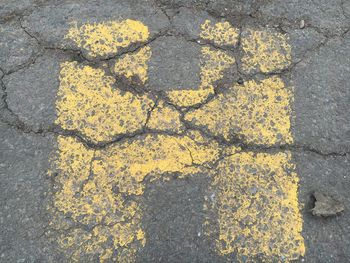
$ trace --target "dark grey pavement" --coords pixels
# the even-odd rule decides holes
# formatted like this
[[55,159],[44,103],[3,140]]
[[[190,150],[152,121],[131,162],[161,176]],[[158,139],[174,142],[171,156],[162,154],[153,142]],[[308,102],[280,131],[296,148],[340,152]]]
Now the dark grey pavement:
[[[127,17],[141,20],[150,27],[150,44],[156,52],[163,54],[161,61],[150,61],[151,86],[157,91],[162,92],[178,85],[187,86],[199,83],[198,73],[200,69],[187,64],[187,60],[198,61],[197,25],[206,19],[217,21],[225,20],[243,31],[249,28],[262,29],[266,28],[289,35],[292,51],[292,63],[288,68],[276,74],[294,87],[294,117],[292,121],[293,144],[281,146],[271,150],[291,150],[299,179],[299,201],[304,222],[302,234],[305,240],[306,255],[295,262],[340,263],[350,262],[350,0],[293,0],[289,1],[275,0],[194,0],[116,1],[68,0],[61,1],[25,0],[0,1],[0,210],[0,262],[67,262],[71,261],[55,242],[55,235],[59,234],[51,229],[49,207],[54,190],[52,179],[47,172],[50,166],[48,157],[56,147],[57,135],[76,136],[73,132],[67,132],[56,124],[55,100],[59,82],[60,63],[69,60],[83,61],[90,60],[89,55],[64,38],[72,21],[87,22],[105,21]],[[202,210],[209,183],[205,175],[192,176],[185,179],[178,179],[176,175],[170,175],[168,181],[160,181],[147,187],[143,199],[145,232],[150,233],[145,246],[137,252],[137,262],[235,262],[235,256],[219,256],[215,251],[213,238],[204,234],[202,226],[207,216]],[[341,201],[346,209],[340,214],[329,218],[315,217],[311,212],[314,202],[312,194],[316,190],[328,192]],[[253,76],[239,74],[227,77],[226,82],[239,79],[258,78],[265,75],[260,73]],[[151,70],[165,63],[170,64],[160,72]],[[92,63],[102,63],[105,58],[98,58]],[[96,262],[97,258],[89,257],[87,261]],[[162,78],[168,75],[172,78]]]

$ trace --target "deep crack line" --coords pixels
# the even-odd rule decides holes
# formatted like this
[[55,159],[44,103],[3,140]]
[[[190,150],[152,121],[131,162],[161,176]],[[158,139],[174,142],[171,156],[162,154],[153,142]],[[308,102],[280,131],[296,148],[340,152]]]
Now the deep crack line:
[[151,130],[144,130],[142,129],[134,133],[120,135],[111,141],[99,143],[94,143],[85,139],[81,134],[75,131],[65,130],[56,126],[54,128],[44,129],[37,131],[33,130],[22,123],[20,125],[4,121],[1,117],[0,121],[8,126],[26,134],[31,134],[43,136],[50,134],[57,136],[72,137],[81,142],[82,144],[91,149],[101,150],[113,145],[124,142],[126,140],[137,140],[139,137],[149,135],[162,135],[178,137],[184,136],[186,132],[192,130],[201,132],[204,138],[212,139],[218,143],[222,148],[236,146],[241,148],[240,152],[254,152],[259,153],[263,152],[278,151],[305,152],[316,154],[323,157],[346,157],[350,155],[350,151],[336,152],[325,152],[307,145],[288,144],[267,146],[261,145],[247,144],[241,141],[233,143],[226,142],[224,143],[213,136],[208,137],[206,133],[204,133],[199,129],[187,129],[183,132],[179,133],[172,133],[167,131]]

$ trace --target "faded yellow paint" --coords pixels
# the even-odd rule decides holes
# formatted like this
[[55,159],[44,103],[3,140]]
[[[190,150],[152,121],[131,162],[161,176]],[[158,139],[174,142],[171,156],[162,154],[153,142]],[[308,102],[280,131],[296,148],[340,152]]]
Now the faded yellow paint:
[[66,62],[61,64],[60,83],[56,105],[57,116],[56,123],[65,129],[79,131],[90,140],[94,142],[100,142],[112,140],[115,136],[126,133],[131,133],[143,128],[146,123],[147,114],[154,104],[152,100],[145,95],[135,95],[130,92],[122,92],[118,89],[114,89],[115,80],[112,76],[107,76],[103,70],[94,68],[90,66],[82,66],[75,62]]
[[182,131],[184,128],[182,123],[180,119],[181,115],[180,114],[173,106],[167,105],[162,101],[160,101],[156,108],[151,112],[150,118],[147,124],[147,126],[149,129],[166,131],[175,132],[177,133]]
[[242,59],[243,65],[243,69],[249,72],[253,70],[258,70],[264,73],[272,72],[276,71],[281,70],[287,67],[291,64],[291,48],[288,42],[288,38],[284,35],[280,33],[274,33],[267,31],[258,31],[248,30],[242,37],[242,47],[246,55]]
[[127,79],[131,79],[133,77],[138,77],[143,84],[147,81],[148,77],[147,75],[148,71],[148,66],[147,62],[148,62],[151,56],[151,50],[149,46],[147,46],[142,48],[138,51],[134,53],[128,54],[117,60],[114,70],[116,74],[126,77]]
[[228,22],[224,22],[212,23],[212,21],[208,20],[206,20],[201,26],[201,31],[200,36],[202,39],[209,40],[213,42],[218,45],[236,45],[238,41],[239,31],[239,30],[235,28]]
[[141,224],[142,215],[138,202],[126,200],[124,196],[135,196],[142,195],[145,187],[144,181],[147,176],[158,178],[165,173],[179,173],[183,176],[200,172],[202,166],[217,159],[219,155],[219,147],[214,141],[205,145],[198,142],[202,139],[197,132],[186,136],[148,135],[136,139],[113,145],[102,150],[91,150],[75,139],[68,137],[58,137],[58,150],[54,162],[55,169],[59,175],[55,179],[55,184],[60,188],[55,194],[53,200],[54,210],[57,216],[62,215],[71,219],[74,224],[92,227],[92,231],[88,232],[79,228],[74,228],[65,235],[61,236],[58,241],[61,247],[67,250],[75,251],[72,258],[78,261],[85,255],[99,255],[101,262],[108,259],[112,259],[113,251],[118,251],[119,255],[127,254],[127,258],[118,258],[123,262],[127,259],[132,262],[138,246],[145,246],[145,234],[142,229]]
[[258,259],[264,262],[288,262],[305,254],[305,249],[302,234],[302,219],[299,211],[297,194],[298,190],[298,177],[294,171],[295,166],[292,162],[290,152],[271,153],[261,153],[243,152],[234,154],[221,161],[218,167],[213,186],[217,194],[217,204],[219,228],[219,236],[216,244],[221,254],[236,253],[239,262],[254,262]]
[[[56,105],[57,117],[56,123],[65,129],[78,131],[94,143],[107,142],[122,134],[128,134],[148,128],[178,135],[150,134],[139,135],[112,144],[101,149],[93,149],[70,137],[59,136],[57,140],[58,151],[53,154],[51,175],[55,175],[54,190],[51,210],[53,217],[50,227],[58,231],[58,243],[71,259],[78,262],[93,261],[98,257],[100,262],[134,262],[139,249],[146,244],[147,234],[143,231],[141,201],[147,182],[163,178],[166,173],[180,173],[180,178],[199,173],[212,171],[213,185],[216,202],[206,206],[218,212],[217,220],[219,231],[216,244],[219,253],[223,255],[235,253],[239,261],[251,262],[259,258],[265,261],[290,261],[304,254],[305,248],[301,234],[302,222],[297,201],[298,179],[289,152],[269,153],[242,152],[238,147],[225,147],[196,131],[184,131],[180,112],[161,100],[156,106],[147,94],[139,95],[119,90],[113,76],[109,76],[104,70],[75,62],[66,62],[61,64],[60,83]],[[247,143],[269,145],[294,142],[290,132],[291,104],[293,97],[292,88],[286,87],[279,77],[270,77],[258,82],[251,80],[241,86],[234,85],[200,108],[189,111],[184,118],[197,126],[204,126],[213,134],[230,140],[232,134]],[[93,57],[114,54],[133,43],[147,41],[149,35],[148,28],[138,21],[129,20],[89,24],[80,27],[74,26],[66,36]],[[284,35],[261,31],[250,31],[241,41],[246,55],[243,59],[243,68],[248,71],[255,69],[266,72],[279,70],[290,64],[290,48]],[[181,107],[195,105],[205,101],[214,91],[215,82],[223,78],[225,71],[236,63],[231,53],[204,46],[201,51],[200,85],[191,89],[170,91],[167,95],[170,102]],[[148,61],[152,54],[148,45],[135,52],[125,55],[116,60],[112,70],[118,75],[131,79],[136,76],[145,84],[148,79]],[[202,25],[201,37],[218,45],[236,45],[239,31],[226,22],[214,23],[207,21]]]
[[291,108],[290,104],[293,98],[292,89],[286,87],[281,79],[277,77],[273,77],[262,80],[260,83],[253,81],[247,81],[243,86],[238,85],[231,87],[228,91],[223,94],[219,94],[216,98],[200,108],[192,111],[186,114],[185,119],[199,126],[204,126],[212,133],[218,136],[222,136],[227,140],[236,139],[236,137],[248,143],[271,145],[285,143],[292,143],[293,139],[290,129]]
[[84,49],[92,57],[111,55],[117,53],[120,48],[128,47],[131,43],[144,42],[148,40],[149,36],[149,32],[148,27],[141,22],[135,20],[128,19],[120,21],[113,21],[97,23],[85,24],[79,27],[75,23],[67,33],[66,38],[72,40],[79,47]]
[[202,47],[201,52],[202,56],[201,59],[200,78],[201,82],[199,87],[195,89],[187,90],[176,90],[168,92],[168,96],[171,102],[179,106],[185,107],[190,106],[204,102],[210,95],[214,94],[214,88],[215,82],[223,78],[224,74],[224,71],[231,67],[235,62],[235,58],[226,52],[208,47]]

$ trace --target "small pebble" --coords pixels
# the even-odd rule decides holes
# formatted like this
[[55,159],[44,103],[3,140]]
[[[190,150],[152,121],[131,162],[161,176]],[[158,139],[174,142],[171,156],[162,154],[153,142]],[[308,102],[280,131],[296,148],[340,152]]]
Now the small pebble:
[[301,20],[299,25],[300,29],[306,28],[305,27],[305,21],[303,20]]
[[238,84],[240,85],[244,84],[244,82],[242,78],[240,77],[237,81]]

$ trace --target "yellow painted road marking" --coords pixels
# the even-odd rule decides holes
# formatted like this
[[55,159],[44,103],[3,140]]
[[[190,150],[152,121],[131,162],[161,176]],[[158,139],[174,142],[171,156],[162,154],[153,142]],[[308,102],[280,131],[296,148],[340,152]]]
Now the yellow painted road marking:
[[92,150],[87,148],[81,143],[69,137],[58,137],[58,144],[59,152],[55,164],[60,173],[55,182],[62,187],[56,194],[53,201],[58,218],[61,214],[68,216],[76,223],[82,225],[88,225],[93,227],[93,233],[87,232],[79,228],[74,230],[70,237],[62,236],[59,241],[63,248],[73,250],[73,258],[78,261],[83,253],[99,254],[101,261],[105,254],[112,250],[117,255],[126,253],[127,258],[117,256],[121,262],[135,257],[138,242],[141,246],[145,244],[145,235],[142,229],[141,222],[142,214],[138,203],[125,200],[125,196],[137,196],[143,194],[145,185],[144,180],[146,176],[158,178],[165,173],[179,173],[183,176],[197,173],[201,171],[200,165],[211,162],[218,158],[218,145],[214,142],[204,146],[197,142],[198,133],[176,137],[164,135],[150,135],[138,138],[131,141],[113,145],[103,150]]
[[243,68],[247,71],[258,70],[265,73],[270,72],[281,70],[289,66],[291,62],[291,48],[287,40],[286,36],[280,33],[274,33],[267,31],[257,31],[249,30],[246,34],[242,36],[242,44],[243,50],[248,54],[242,60],[243,64]]
[[230,23],[226,22],[219,22],[213,25],[213,24],[210,20],[206,20],[201,26],[201,30],[200,37],[203,39],[212,41],[216,44],[221,45],[229,45],[233,46],[237,44],[238,40],[239,30],[231,26]]
[[142,83],[146,82],[148,78],[147,74],[148,72],[148,65],[147,63],[151,56],[151,51],[150,47],[147,46],[140,49],[140,50],[135,53],[131,54],[127,54],[121,58],[116,62],[114,70],[117,74],[125,77],[129,79],[131,79],[136,76],[140,79]]
[[162,101],[160,101],[160,102],[157,106],[151,113],[150,118],[147,124],[147,127],[151,129],[156,130],[168,131],[178,133],[184,130],[184,126],[181,121],[180,118],[180,113],[173,107],[169,105],[167,105]]
[[89,139],[94,142],[98,142],[109,141],[118,135],[126,133],[134,132],[141,129],[145,125],[147,118],[147,114],[155,103],[145,95],[141,96],[136,96],[130,92],[122,92],[118,89],[114,89],[115,79],[110,76],[106,76],[104,70],[80,65],[76,62],[66,62],[61,65],[60,82],[60,86],[58,92],[58,99],[56,103],[57,113],[57,118],[56,123],[60,125],[65,129],[79,131]]
[[209,47],[202,47],[201,51],[202,55],[201,62],[202,65],[200,69],[200,86],[191,90],[174,90],[167,93],[171,102],[179,106],[190,106],[204,102],[208,97],[210,95],[214,94],[214,86],[215,82],[223,78],[225,70],[231,67],[235,63],[235,59],[229,54],[223,51],[214,49]]
[[248,152],[246,153],[236,153],[220,162],[213,184],[214,191],[218,192],[218,208],[219,236],[217,244],[220,253],[225,254],[236,253],[239,261],[244,261],[243,259],[254,262],[255,257],[260,257],[259,259],[268,262],[274,261],[278,262],[296,259],[305,252],[303,240],[301,235],[302,227],[302,220],[299,211],[297,194],[298,190],[298,178],[295,172],[289,152],[273,154]]
[[115,53],[121,48],[128,47],[131,43],[140,42],[145,42],[149,37],[149,28],[139,21],[129,19],[121,21],[112,21],[101,23],[85,24],[79,27],[75,23],[65,37],[72,40],[80,47],[87,51],[91,57],[103,56]]
[[[75,139],[61,136],[57,138],[58,151],[53,155],[52,166],[59,174],[55,178],[51,228],[64,231],[59,235],[58,243],[74,261],[81,261],[98,257],[100,262],[111,260],[122,262],[133,262],[140,248],[146,244],[148,235],[142,228],[142,211],[138,199],[144,192],[146,176],[152,181],[159,179],[166,173],[180,173],[181,177],[202,172],[210,173],[205,167],[211,167],[225,152],[225,156],[212,173],[212,186],[217,195],[217,203],[207,206],[216,211],[219,233],[215,233],[218,253],[222,255],[236,254],[238,260],[253,261],[257,258],[265,260],[288,261],[303,255],[305,250],[301,234],[302,222],[298,206],[298,178],[289,152],[269,153],[242,152],[239,148],[221,146],[215,141],[211,141],[195,130],[181,135],[140,135],[128,140],[124,140],[101,149],[90,149]],[[94,143],[107,142],[120,135],[132,133],[147,128],[178,133],[184,131],[179,112],[172,106],[161,100],[156,105],[149,94],[139,95],[119,90],[115,78],[107,74],[104,68],[97,68],[75,62],[66,62],[61,64],[60,83],[56,105],[57,111],[56,123],[65,129],[77,131]],[[232,133],[247,143],[269,145],[292,143],[293,139],[290,131],[291,107],[294,92],[277,77],[269,77],[258,82],[251,80],[241,86],[234,85],[203,106],[186,114],[186,120],[205,127],[213,134],[230,140]],[[125,20],[74,26],[66,36],[93,57],[99,57],[114,54],[133,43],[148,41],[149,29],[139,21]],[[290,48],[285,37],[281,34],[252,30],[242,37],[242,45],[246,55],[243,59],[243,66],[246,71],[257,70],[268,72],[282,69],[290,64]],[[200,86],[189,90],[174,90],[167,93],[169,100],[178,106],[191,106],[205,101],[214,91],[214,83],[223,78],[226,70],[235,65],[235,59],[230,53],[203,45],[201,52]],[[153,53],[150,47],[146,46],[131,54],[127,54],[117,59],[113,69],[115,74],[130,79],[137,77],[143,84],[148,82],[148,62]],[[237,45],[239,31],[226,22],[214,23],[205,20],[200,37],[217,45]]]
[[248,143],[271,145],[278,143],[292,143],[292,137],[290,133],[290,122],[291,110],[290,103],[292,100],[292,90],[286,87],[281,79],[277,77],[263,79],[260,83],[253,81],[247,81],[244,85],[236,85],[230,88],[226,93],[218,95],[216,98],[197,110],[193,110],[186,115],[186,120],[191,121],[197,125],[207,127],[211,133],[219,136],[223,136],[225,139],[230,140],[233,134]]

